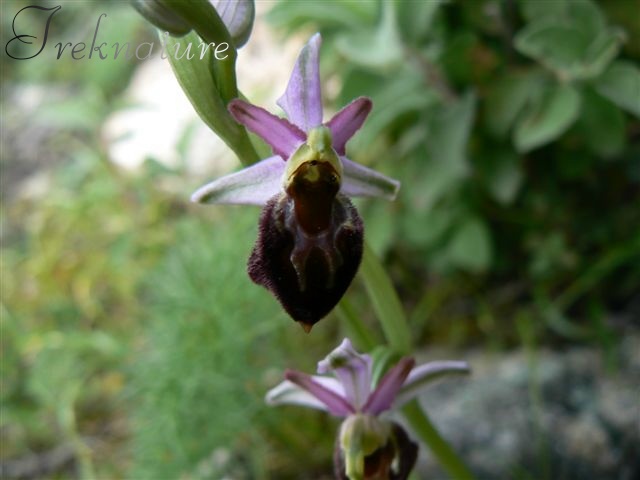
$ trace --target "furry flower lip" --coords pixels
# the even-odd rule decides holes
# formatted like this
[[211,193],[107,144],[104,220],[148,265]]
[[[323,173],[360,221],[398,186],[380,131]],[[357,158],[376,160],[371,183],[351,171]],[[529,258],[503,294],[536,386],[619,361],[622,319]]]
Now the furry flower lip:
[[345,419],[340,430],[335,458],[336,477],[340,479],[357,479],[380,478],[405,479],[409,475],[417,456],[417,447],[398,424],[380,417],[384,412],[399,408],[419,395],[431,382],[446,375],[469,373],[470,369],[465,361],[436,361],[416,366],[413,358],[406,357],[390,368],[382,378],[373,386],[373,360],[369,355],[357,353],[349,339],[344,339],[342,343],[317,365],[319,375],[315,376],[291,370],[285,372],[286,380],[268,392],[266,402],[272,405],[292,404],[323,410]]
[[242,170],[220,178],[198,189],[192,196],[192,201],[200,203],[248,204],[264,206],[259,223],[259,235],[248,263],[248,275],[256,283],[265,287],[279,300],[286,312],[308,332],[312,326],[331,311],[346,291],[357,271],[362,257],[364,232],[361,218],[349,197],[377,197],[393,200],[399,188],[399,182],[346,158],[346,143],[361,127],[373,107],[371,100],[364,97],[357,98],[324,123],[319,68],[320,34],[314,34],[299,55],[284,94],[277,102],[288,118],[281,118],[262,108],[239,99],[229,102],[228,108],[234,119],[261,138],[272,148],[274,155]]

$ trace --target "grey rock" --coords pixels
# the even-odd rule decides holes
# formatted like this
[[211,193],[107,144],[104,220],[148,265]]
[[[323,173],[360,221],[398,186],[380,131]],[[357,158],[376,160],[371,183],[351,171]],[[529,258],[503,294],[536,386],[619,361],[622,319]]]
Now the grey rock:
[[[421,397],[420,401],[439,430],[466,462],[479,479],[563,479],[567,480],[604,479],[629,480],[640,478],[640,335],[626,337],[617,347],[613,366],[601,349],[581,347],[562,352],[546,350],[531,352],[520,351],[504,354],[473,353],[465,358],[474,370],[470,377],[444,381],[434,386]],[[429,451],[422,451],[418,467],[419,478],[441,479],[448,478]],[[453,354],[431,353],[428,359],[458,358]]]

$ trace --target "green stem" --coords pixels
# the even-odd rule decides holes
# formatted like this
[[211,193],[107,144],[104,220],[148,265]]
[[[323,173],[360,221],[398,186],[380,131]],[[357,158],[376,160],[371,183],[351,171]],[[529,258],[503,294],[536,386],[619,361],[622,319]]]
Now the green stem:
[[411,352],[411,334],[405,314],[398,296],[385,270],[380,261],[367,243],[365,242],[361,271],[361,277],[375,312],[380,322],[386,338],[391,346],[400,353],[405,354]]
[[336,308],[335,312],[340,320],[340,323],[345,325],[349,333],[349,338],[353,339],[358,346],[363,350],[368,351],[373,350],[378,344],[378,343],[367,327],[358,315],[352,304],[344,296]]
[[442,467],[449,475],[452,479],[459,480],[470,480],[474,478],[473,475],[457,455],[446,440],[441,436],[431,422],[428,416],[419,405],[417,401],[413,401],[403,408],[404,415],[417,435],[427,445]]

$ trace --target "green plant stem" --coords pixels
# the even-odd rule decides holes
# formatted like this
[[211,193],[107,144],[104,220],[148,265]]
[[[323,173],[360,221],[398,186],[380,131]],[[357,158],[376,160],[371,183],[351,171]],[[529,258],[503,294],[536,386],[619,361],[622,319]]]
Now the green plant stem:
[[415,432],[428,447],[437,459],[439,463],[452,479],[459,480],[470,480],[474,478],[473,475],[457,455],[446,440],[441,436],[431,422],[428,416],[419,405],[417,401],[413,401],[403,408],[403,414],[408,421]]
[[406,317],[400,301],[390,279],[380,261],[367,243],[365,242],[361,271],[361,277],[375,312],[380,322],[386,338],[392,348],[405,355],[411,351],[411,335]]
[[[370,247],[365,242],[365,248],[361,270],[361,275],[367,292],[389,344],[400,353],[405,354],[411,352],[411,334],[407,319],[396,291],[393,286],[391,281],[380,261]],[[403,409],[404,416],[420,438],[430,449],[444,470],[455,480],[473,479],[473,475],[451,447],[435,428],[427,415],[415,400]],[[356,317],[357,321],[361,323],[360,318]]]
[[351,303],[344,296],[337,306],[335,312],[342,324],[345,324],[349,332],[349,337],[353,339],[359,347],[363,350],[369,351],[375,348],[378,344],[376,340],[365,324],[361,320]]

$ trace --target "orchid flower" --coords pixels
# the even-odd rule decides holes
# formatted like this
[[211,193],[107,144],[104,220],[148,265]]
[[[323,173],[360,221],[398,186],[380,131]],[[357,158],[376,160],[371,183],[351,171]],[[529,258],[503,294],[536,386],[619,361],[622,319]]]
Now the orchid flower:
[[342,343],[323,360],[318,363],[318,377],[287,369],[285,376],[286,380],[268,392],[266,400],[270,405],[289,404],[300,405],[329,412],[336,416],[345,418],[339,436],[339,451],[336,457],[336,472],[338,478],[361,479],[405,479],[413,467],[417,454],[417,448],[398,424],[379,418],[384,412],[401,407],[409,401],[417,397],[424,387],[434,380],[448,374],[470,372],[468,364],[462,361],[445,361],[431,362],[417,366],[411,357],[403,358],[378,381],[374,388],[372,384],[373,361],[370,355],[356,353],[349,339],[344,339]]
[[379,197],[393,200],[397,194],[399,182],[350,160],[345,156],[347,142],[362,125],[372,108],[371,100],[364,97],[357,98],[324,123],[319,72],[320,34],[315,34],[301,51],[284,94],[278,101],[288,119],[278,117],[259,107],[239,99],[232,100],[228,106],[231,115],[248,129],[263,139],[273,150],[274,155],[240,171],[220,178],[198,189],[192,196],[192,201],[202,203],[250,204],[263,206],[259,227],[259,235],[248,263],[248,272],[252,280],[272,292],[292,318],[300,323],[306,331],[331,311],[346,291],[359,267],[363,248],[363,222],[348,197]]

